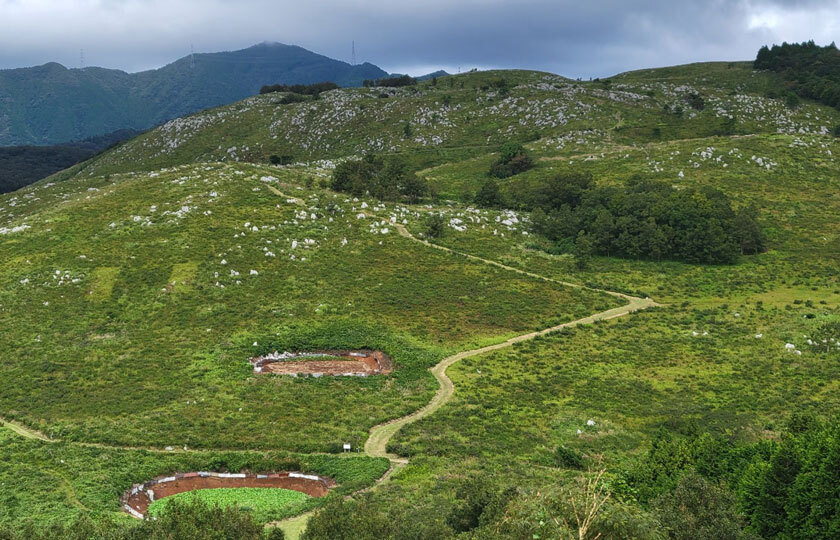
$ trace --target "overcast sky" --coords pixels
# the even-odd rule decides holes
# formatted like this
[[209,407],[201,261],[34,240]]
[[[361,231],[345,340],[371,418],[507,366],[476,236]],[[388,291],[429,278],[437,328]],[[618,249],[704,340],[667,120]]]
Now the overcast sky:
[[358,62],[369,61],[391,72],[406,72],[417,75],[442,68],[452,72],[478,67],[523,68],[545,70],[573,77],[604,76],[627,70],[709,60],[751,60],[761,44],[812,39],[823,45],[840,38],[840,0],[292,0],[0,0],[0,68],[24,67],[56,60],[68,67],[80,67],[82,49],[85,64],[136,71],[162,66],[188,54],[192,43],[197,53],[241,49],[266,40],[298,45],[341,60],[350,61],[351,42],[355,39]]

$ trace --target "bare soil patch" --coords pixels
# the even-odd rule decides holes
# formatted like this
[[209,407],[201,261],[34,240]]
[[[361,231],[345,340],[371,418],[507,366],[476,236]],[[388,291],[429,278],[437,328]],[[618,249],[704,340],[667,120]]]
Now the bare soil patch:
[[263,474],[241,473],[190,472],[159,477],[142,484],[135,485],[121,497],[122,508],[134,517],[143,518],[148,508],[153,501],[177,494],[201,489],[254,487],[259,488],[280,488],[298,491],[313,497],[324,497],[336,484],[334,480],[323,477],[293,472],[267,473]]
[[299,376],[368,376],[382,374],[390,374],[393,370],[393,363],[391,358],[381,351],[367,350],[326,350],[298,353],[276,353],[250,359],[256,373],[269,373]]

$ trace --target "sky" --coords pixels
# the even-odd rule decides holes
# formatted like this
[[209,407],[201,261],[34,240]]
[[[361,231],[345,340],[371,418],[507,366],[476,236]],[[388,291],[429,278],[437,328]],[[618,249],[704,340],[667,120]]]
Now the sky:
[[134,72],[159,67],[189,54],[192,46],[196,52],[237,50],[265,41],[298,45],[333,58],[351,61],[351,43],[355,41],[358,62],[369,61],[388,71],[418,75],[441,69],[454,73],[473,68],[521,68],[543,70],[571,77],[602,77],[629,70],[711,60],[752,60],[760,45],[813,39],[821,45],[840,40],[840,0],[351,0],[0,0],[0,69],[31,66],[56,61],[68,67],[99,66]]

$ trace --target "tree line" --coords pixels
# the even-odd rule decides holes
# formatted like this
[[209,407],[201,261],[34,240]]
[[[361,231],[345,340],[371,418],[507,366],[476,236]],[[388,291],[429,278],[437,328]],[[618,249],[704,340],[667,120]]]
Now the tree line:
[[397,77],[382,78],[373,80],[367,79],[363,81],[363,86],[367,88],[374,87],[397,87],[412,86],[418,84],[418,80],[408,75],[395,76]]
[[840,108],[840,52],[834,43],[821,48],[812,41],[800,43],[785,43],[771,47],[763,46],[758,52],[754,65],[754,69],[775,71],[781,75],[789,89],[801,97],[811,99],[833,107]]
[[283,92],[287,92],[295,94],[313,96],[321,93],[340,88],[335,82],[326,81],[312,84],[296,84],[290,85],[282,84],[266,85],[260,88],[260,94],[265,94]]

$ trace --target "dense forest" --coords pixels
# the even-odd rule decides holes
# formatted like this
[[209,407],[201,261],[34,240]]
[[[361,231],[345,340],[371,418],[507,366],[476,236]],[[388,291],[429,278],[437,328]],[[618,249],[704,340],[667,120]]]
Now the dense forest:
[[675,187],[666,183],[635,177],[623,185],[597,185],[591,175],[579,173],[560,174],[548,178],[534,177],[512,179],[503,185],[493,178],[514,175],[532,166],[532,160],[521,145],[506,144],[499,151],[500,156],[488,172],[489,176],[475,196],[474,203],[484,207],[512,207],[531,211],[534,231],[553,242],[557,251],[577,253],[580,263],[585,265],[591,255],[617,256],[622,258],[660,260],[667,259],[694,263],[733,264],[742,255],[763,252],[764,244],[756,209],[749,207],[735,211],[725,193],[711,187]]
[[792,91],[801,97],[815,100],[830,106],[840,108],[840,52],[834,43],[824,47],[817,46],[812,40],[799,44],[784,43],[781,45],[765,46],[760,49],[754,64],[755,69],[768,70],[780,73]]
[[89,138],[81,141],[52,146],[22,146],[0,147],[0,193],[7,193],[19,189],[71,166],[86,160],[100,152],[137,135],[138,131],[127,129],[102,136]]

